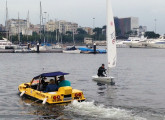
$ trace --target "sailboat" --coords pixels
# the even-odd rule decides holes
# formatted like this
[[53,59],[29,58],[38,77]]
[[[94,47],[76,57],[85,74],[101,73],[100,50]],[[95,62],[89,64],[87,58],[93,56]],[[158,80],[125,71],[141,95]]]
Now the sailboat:
[[100,77],[96,75],[97,76],[91,76],[93,77],[93,81],[95,81],[99,83],[108,84],[114,85],[115,84],[114,79],[114,77],[111,77],[110,74],[110,69],[116,66],[116,43],[115,28],[114,20],[111,4],[111,0],[107,0],[107,30],[106,34],[107,44],[107,64],[108,66],[107,71],[107,75],[104,77]]

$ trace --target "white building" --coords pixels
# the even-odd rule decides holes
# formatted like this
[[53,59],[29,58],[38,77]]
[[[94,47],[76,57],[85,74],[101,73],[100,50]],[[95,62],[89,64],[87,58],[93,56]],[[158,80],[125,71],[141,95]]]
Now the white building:
[[18,33],[22,33],[24,35],[32,35],[32,30],[30,28],[30,23],[26,21],[28,20],[19,19],[21,20],[15,19],[10,19],[10,21],[9,19],[7,23],[9,27],[9,31],[10,35],[17,35]]
[[60,33],[66,34],[67,31],[74,32],[75,35],[77,32],[78,24],[76,23],[68,22],[63,20],[57,21],[50,20],[50,22],[49,20],[46,24],[46,26],[45,30],[47,31],[51,31],[52,32],[56,30],[57,29],[58,29]]

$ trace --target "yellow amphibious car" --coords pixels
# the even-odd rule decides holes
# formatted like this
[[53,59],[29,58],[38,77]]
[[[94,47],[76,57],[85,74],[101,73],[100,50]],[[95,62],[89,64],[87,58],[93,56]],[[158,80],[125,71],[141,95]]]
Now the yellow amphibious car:
[[58,81],[59,82],[57,77],[59,76],[63,76],[68,74],[70,73],[56,72],[53,72],[49,73],[44,73],[37,76],[32,79],[31,82],[27,83],[20,84],[18,89],[20,93],[20,96],[24,96],[22,95],[28,96],[32,98],[34,98],[38,100],[38,101],[42,101],[43,104],[47,103],[50,104],[65,103],[70,102],[74,100],[83,101],[86,99],[84,96],[83,92],[80,90],[74,89],[73,90],[71,86],[60,87],[59,86],[58,91],[46,92],[40,91],[37,89],[40,84],[41,84],[41,79],[42,81],[43,79],[48,86],[48,80],[45,80],[45,78],[52,78],[54,79],[56,84],[58,85]]

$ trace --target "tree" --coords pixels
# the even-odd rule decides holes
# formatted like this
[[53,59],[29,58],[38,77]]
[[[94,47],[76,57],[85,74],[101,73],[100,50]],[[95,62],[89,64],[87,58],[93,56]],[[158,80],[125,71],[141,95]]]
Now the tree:
[[78,34],[87,34],[87,32],[81,28],[78,28],[77,30]]
[[149,32],[145,32],[145,37],[150,38],[159,38],[161,36],[159,34],[155,34],[155,32],[151,31],[147,31]]

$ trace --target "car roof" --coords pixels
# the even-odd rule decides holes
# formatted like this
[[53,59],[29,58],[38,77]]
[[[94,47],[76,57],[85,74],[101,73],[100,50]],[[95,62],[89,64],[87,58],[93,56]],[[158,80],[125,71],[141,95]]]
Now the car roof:
[[59,76],[68,75],[70,73],[66,73],[59,71],[55,72],[43,73],[33,78],[36,79],[37,79],[41,77],[54,77]]

